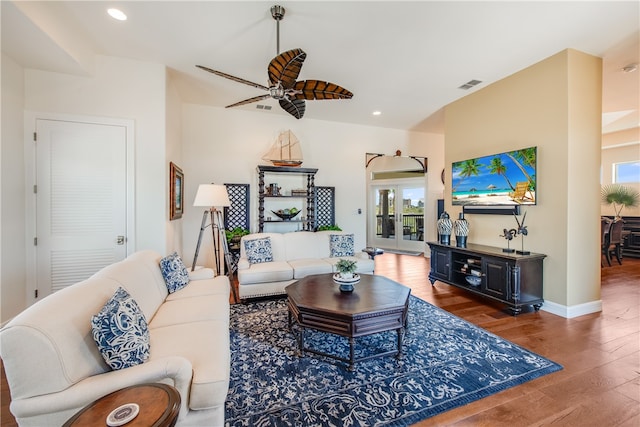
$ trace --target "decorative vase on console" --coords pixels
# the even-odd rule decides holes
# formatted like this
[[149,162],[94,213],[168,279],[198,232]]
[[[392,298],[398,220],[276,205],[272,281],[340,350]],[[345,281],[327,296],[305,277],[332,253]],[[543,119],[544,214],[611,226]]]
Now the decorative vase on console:
[[453,227],[456,238],[456,247],[467,247],[467,239],[469,232],[469,225],[468,221],[464,217],[464,212],[460,212],[459,217],[455,222]]
[[453,225],[448,213],[445,211],[440,215],[440,219],[437,222],[437,228],[439,236],[440,243],[448,245],[450,244],[450,238],[453,226]]

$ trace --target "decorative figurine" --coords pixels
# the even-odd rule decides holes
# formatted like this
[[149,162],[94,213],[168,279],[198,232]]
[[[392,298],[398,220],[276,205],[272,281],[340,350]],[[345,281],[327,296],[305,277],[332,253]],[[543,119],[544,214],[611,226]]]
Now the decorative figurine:
[[282,195],[280,193],[281,188],[280,187],[279,188],[277,183],[272,183],[271,185],[270,183],[268,195],[273,196],[278,196]]
[[517,233],[517,229],[512,229],[506,230],[508,229],[503,229],[503,234],[499,237],[504,237],[507,241],[508,248],[503,248],[502,251],[506,253],[512,253],[516,250],[510,248],[510,242],[514,237]]
[[524,236],[528,235],[528,231],[526,226],[524,224],[526,217],[526,211],[523,216],[523,219],[521,223],[518,218],[514,212],[514,216],[518,225],[517,234],[521,235],[521,250],[516,251],[517,254],[524,255],[529,255],[531,251],[525,251],[524,248]]

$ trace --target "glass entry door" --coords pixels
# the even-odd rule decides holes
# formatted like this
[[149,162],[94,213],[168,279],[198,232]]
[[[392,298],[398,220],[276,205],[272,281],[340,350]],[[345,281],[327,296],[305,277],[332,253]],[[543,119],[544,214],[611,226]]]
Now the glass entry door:
[[369,240],[374,246],[382,248],[424,252],[424,186],[407,184],[394,184],[392,185],[371,185],[370,201],[373,206],[369,209],[370,215],[368,223],[369,235]]

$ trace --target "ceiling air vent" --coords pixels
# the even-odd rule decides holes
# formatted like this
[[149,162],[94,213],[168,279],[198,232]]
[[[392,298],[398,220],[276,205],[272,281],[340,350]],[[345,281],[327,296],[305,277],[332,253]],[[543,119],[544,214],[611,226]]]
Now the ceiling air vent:
[[255,106],[257,107],[255,108],[262,110],[271,110],[272,108],[272,106],[259,104]]
[[481,83],[482,83],[482,81],[473,79],[475,80],[470,80],[470,81],[460,86],[459,85],[459,89],[467,90]]

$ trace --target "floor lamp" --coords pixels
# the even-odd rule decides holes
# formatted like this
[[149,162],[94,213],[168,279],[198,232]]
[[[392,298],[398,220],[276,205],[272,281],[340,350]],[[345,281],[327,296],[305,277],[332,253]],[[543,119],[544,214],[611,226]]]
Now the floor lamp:
[[[221,274],[220,255],[221,249],[225,259],[227,258],[226,243],[226,235],[221,238],[221,234],[225,232],[223,221],[221,207],[230,206],[230,202],[227,191],[226,186],[222,185],[208,184],[201,184],[198,189],[193,206],[198,207],[209,207],[204,211],[192,267],[194,272],[199,252],[204,230],[211,225],[212,229],[216,276]],[[207,225],[207,214],[209,214],[211,219],[210,224]]]

